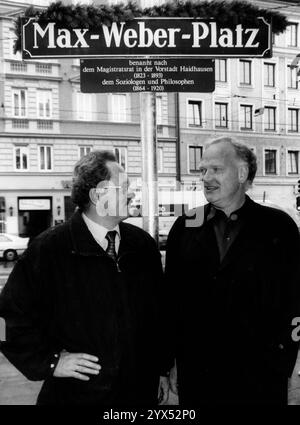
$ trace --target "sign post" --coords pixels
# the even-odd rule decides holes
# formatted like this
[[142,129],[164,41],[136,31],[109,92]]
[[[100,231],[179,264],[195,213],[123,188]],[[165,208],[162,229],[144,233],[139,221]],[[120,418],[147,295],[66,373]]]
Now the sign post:
[[140,109],[141,131],[142,159],[142,163],[143,167],[142,172],[142,199],[143,203],[142,207],[143,217],[143,226],[144,230],[148,231],[155,240],[158,241],[158,190],[157,167],[157,142],[156,119],[156,98],[154,93],[140,93]]

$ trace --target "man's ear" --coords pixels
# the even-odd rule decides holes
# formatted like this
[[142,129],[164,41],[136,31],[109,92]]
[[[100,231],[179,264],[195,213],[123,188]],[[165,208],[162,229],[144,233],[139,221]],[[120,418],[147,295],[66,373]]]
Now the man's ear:
[[244,183],[246,182],[248,178],[249,170],[248,166],[245,164],[243,164],[239,166],[238,173],[239,183],[243,184]]
[[91,188],[89,191],[89,196],[90,200],[93,205],[96,205],[99,198],[99,196],[95,188]]

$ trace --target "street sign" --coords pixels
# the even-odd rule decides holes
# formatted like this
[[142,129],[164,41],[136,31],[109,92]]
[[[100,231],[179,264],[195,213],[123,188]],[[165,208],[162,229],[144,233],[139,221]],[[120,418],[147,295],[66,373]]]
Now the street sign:
[[213,92],[215,88],[214,60],[189,58],[183,61],[179,59],[118,59],[85,59],[81,60],[80,69],[80,75],[81,91],[85,93],[128,92]]
[[103,25],[95,29],[63,27],[54,22],[49,21],[41,22],[31,18],[29,20],[23,19],[22,37],[23,59],[35,58],[84,57],[143,57],[147,56],[168,58],[176,57],[271,57],[271,24],[265,21],[262,17],[258,18],[257,25],[248,25],[243,23],[222,25],[214,20],[204,20],[193,18],[153,18],[143,17],[124,22],[112,22],[111,26]]

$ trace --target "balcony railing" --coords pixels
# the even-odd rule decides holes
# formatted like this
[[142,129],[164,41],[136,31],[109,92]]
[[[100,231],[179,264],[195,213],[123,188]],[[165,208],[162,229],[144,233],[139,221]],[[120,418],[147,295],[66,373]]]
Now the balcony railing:
[[27,65],[26,63],[18,62],[11,62],[10,64],[10,68],[11,72],[26,73],[27,71]]
[[12,128],[17,129],[28,129],[29,127],[29,121],[25,119],[13,119],[12,122]]

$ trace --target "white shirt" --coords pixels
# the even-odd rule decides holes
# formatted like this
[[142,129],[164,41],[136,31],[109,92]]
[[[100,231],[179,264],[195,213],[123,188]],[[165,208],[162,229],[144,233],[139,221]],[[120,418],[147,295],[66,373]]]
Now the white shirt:
[[106,239],[106,235],[108,231],[114,231],[114,229],[117,233],[115,239],[115,249],[117,254],[119,249],[120,243],[120,238],[121,240],[119,225],[115,226],[114,228],[110,230],[88,218],[86,214],[82,213],[82,217],[88,228],[90,232],[98,244],[106,251],[106,250],[108,246],[108,240]]

